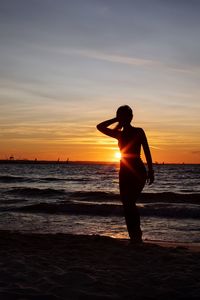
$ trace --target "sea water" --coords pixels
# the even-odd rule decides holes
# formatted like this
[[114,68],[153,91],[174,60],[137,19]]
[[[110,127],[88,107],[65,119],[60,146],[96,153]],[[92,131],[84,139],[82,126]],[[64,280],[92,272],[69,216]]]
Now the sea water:
[[[0,230],[16,230],[24,232],[90,234],[111,236],[117,238],[128,238],[122,207],[119,196],[118,181],[119,164],[70,163],[16,163],[0,163]],[[200,165],[167,165],[155,165],[155,183],[150,186],[146,185],[138,201],[141,217],[141,221],[144,239],[200,243]]]

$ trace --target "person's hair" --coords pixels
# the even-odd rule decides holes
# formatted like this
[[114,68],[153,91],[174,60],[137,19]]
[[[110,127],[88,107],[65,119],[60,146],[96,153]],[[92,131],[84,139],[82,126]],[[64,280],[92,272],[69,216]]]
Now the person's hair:
[[127,122],[131,122],[131,121],[133,117],[133,112],[131,108],[127,105],[122,105],[124,106],[120,106],[117,110],[117,117],[119,117],[123,119],[125,119],[123,120]]

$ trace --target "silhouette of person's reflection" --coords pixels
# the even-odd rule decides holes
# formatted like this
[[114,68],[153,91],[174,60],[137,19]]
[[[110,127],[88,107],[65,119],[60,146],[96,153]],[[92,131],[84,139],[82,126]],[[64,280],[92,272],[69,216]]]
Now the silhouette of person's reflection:
[[[104,121],[97,125],[97,129],[104,134],[117,139],[121,154],[119,177],[120,198],[123,204],[126,223],[131,242],[138,243],[142,242],[142,232],[140,226],[140,215],[136,203],[137,200],[144,187],[146,180],[150,184],[152,184],[154,180],[154,174],[151,155],[148,143],[145,133],[143,129],[132,126],[131,123],[133,116],[132,109],[127,105],[119,107],[115,118]],[[146,159],[148,168],[148,173],[140,157],[141,149],[142,145]],[[112,129],[108,127],[117,122],[116,128]]]

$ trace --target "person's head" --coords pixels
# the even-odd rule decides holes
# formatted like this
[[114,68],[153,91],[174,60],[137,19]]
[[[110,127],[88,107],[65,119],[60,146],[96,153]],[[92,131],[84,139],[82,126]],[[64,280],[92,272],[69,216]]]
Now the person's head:
[[131,123],[133,117],[133,113],[131,108],[127,105],[122,105],[124,106],[120,106],[117,110],[117,111],[116,115],[119,122],[122,126],[123,126],[127,125]]

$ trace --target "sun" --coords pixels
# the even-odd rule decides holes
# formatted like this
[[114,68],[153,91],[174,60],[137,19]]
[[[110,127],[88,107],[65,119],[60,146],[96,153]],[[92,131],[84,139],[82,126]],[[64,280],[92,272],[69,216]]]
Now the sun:
[[114,155],[116,157],[114,158],[121,159],[121,155],[120,151],[116,151]]

